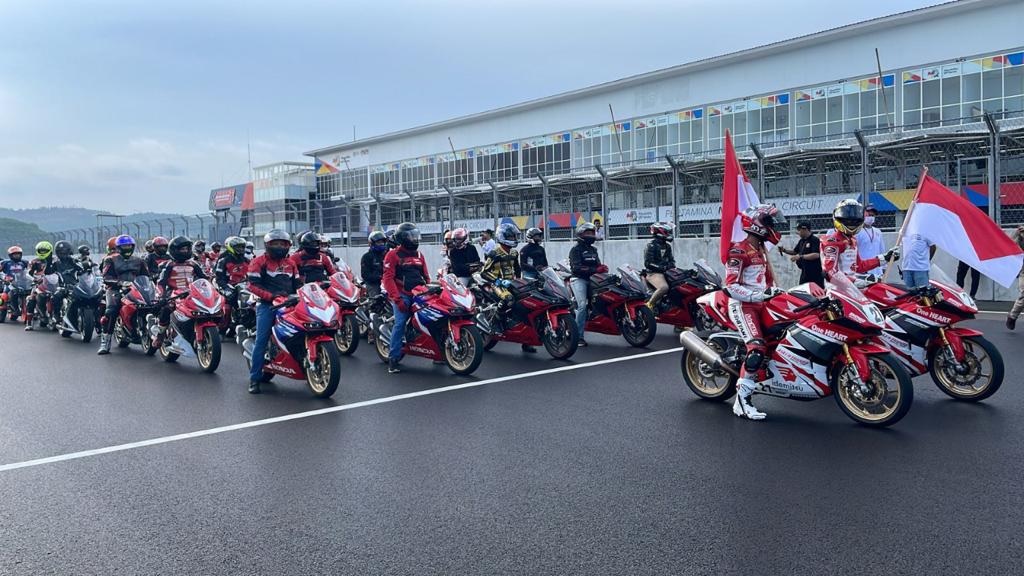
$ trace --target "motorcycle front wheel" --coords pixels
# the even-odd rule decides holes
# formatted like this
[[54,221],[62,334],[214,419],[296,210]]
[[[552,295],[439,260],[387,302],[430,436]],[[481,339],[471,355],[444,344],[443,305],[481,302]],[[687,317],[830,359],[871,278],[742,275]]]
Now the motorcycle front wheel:
[[559,315],[556,326],[550,326],[550,330],[541,331],[541,340],[546,350],[554,359],[565,360],[571,357],[578,350],[579,338],[577,326],[570,314]]
[[640,348],[648,346],[654,339],[656,335],[657,327],[656,319],[652,310],[646,306],[641,306],[637,308],[636,316],[631,326],[624,315],[621,321],[620,327],[623,337],[631,346]]
[[940,390],[956,400],[974,402],[984,400],[999,390],[1004,378],[1004,364],[1000,351],[989,341],[982,336],[963,338],[962,342],[965,350],[964,363],[960,367],[945,347],[932,354],[929,359],[929,371],[933,381]]
[[321,341],[317,345],[317,359],[311,366],[307,361],[305,366],[308,386],[315,397],[320,398],[327,398],[333,395],[337,389],[340,381],[340,355],[336,346],[329,345]]
[[90,343],[94,334],[95,326],[95,312],[92,308],[85,306],[79,310],[79,317],[81,333],[83,343]]
[[5,323],[8,315],[8,312],[6,308],[2,309],[0,309],[0,324]]
[[217,369],[221,360],[222,344],[221,334],[217,326],[209,326],[205,328],[204,341],[196,343],[196,352],[197,360],[204,373],[214,373]]
[[884,427],[894,424],[904,417],[911,407],[913,400],[913,387],[910,377],[903,366],[891,353],[870,356],[868,360],[871,371],[869,381],[865,383],[867,391],[861,390],[855,379],[856,369],[854,365],[844,364],[832,374],[832,385],[837,404],[848,417],[861,424],[874,427]]
[[460,341],[457,346],[451,337],[446,338],[443,351],[445,360],[450,370],[457,375],[468,375],[473,373],[479,366],[482,361],[484,349],[483,339],[481,334],[476,326],[467,325],[460,327]]
[[126,328],[120,318],[119,316],[115,322],[114,335],[118,348],[125,348],[130,347],[131,341]]
[[343,355],[351,355],[357,350],[359,343],[359,329],[354,315],[349,315],[344,318],[341,328],[335,334],[334,340],[339,353]]

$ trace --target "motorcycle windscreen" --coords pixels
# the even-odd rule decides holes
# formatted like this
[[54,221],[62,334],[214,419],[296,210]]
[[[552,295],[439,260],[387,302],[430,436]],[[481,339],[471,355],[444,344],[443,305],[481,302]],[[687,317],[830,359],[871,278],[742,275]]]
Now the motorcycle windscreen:
[[626,264],[618,267],[621,285],[629,290],[641,293],[646,293],[648,289],[644,286],[644,282],[634,268],[630,265]]
[[550,296],[560,298],[567,300],[571,300],[569,290],[560,276],[552,268],[548,267],[541,271],[540,275],[542,282],[542,291]]
[[701,280],[707,284],[713,284],[720,287],[722,284],[721,276],[710,265],[704,258],[694,262],[694,268],[697,272]]
[[43,276],[43,283],[45,288],[47,292],[54,292],[59,285],[60,281],[60,275],[55,273],[53,274],[48,274]]
[[447,285],[447,289],[455,296],[464,297],[470,293],[469,289],[460,282],[455,275],[448,273],[442,279],[443,283]]
[[141,275],[134,280],[134,286],[147,302],[153,302],[156,298],[156,288],[149,276]]
[[344,259],[339,259],[335,266],[338,273],[342,274],[350,280],[354,279],[354,272]]
[[96,275],[89,273],[84,273],[79,276],[78,283],[78,287],[83,293],[93,295],[101,291],[102,287],[100,280]]
[[853,283],[845,274],[839,273],[833,275],[831,279],[827,282],[829,288],[836,293],[847,297],[861,304],[866,304],[870,302],[866,297]]
[[32,279],[27,271],[23,270],[14,277],[12,284],[17,289],[24,291],[28,291],[32,289],[33,285]]
[[211,283],[205,279],[198,279],[193,282],[191,290],[197,296],[204,300],[208,301],[214,297],[215,291]]
[[319,308],[324,308],[328,307],[329,301],[325,292],[315,283],[308,283],[299,288],[299,294],[304,297],[307,298],[310,303]]
[[946,296],[948,300],[950,294],[960,302],[949,303],[965,312],[972,313],[976,312],[977,308],[977,304],[973,297],[970,296],[968,292],[959,286],[949,275],[933,262],[930,267],[929,276],[930,283],[939,285],[948,292]]
[[352,283],[350,280],[350,276],[343,271],[340,270],[330,277],[332,282],[336,282],[341,289],[346,293],[349,293],[351,291]]

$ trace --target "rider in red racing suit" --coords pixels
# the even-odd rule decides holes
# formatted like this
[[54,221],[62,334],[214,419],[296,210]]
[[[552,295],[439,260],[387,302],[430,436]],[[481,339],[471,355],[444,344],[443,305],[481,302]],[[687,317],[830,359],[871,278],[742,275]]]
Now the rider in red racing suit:
[[767,348],[759,318],[763,302],[782,292],[779,288],[775,287],[772,271],[769,264],[765,242],[777,244],[781,238],[776,229],[782,227],[785,223],[782,213],[775,206],[760,205],[750,208],[742,217],[743,229],[747,234],[747,239],[731,244],[726,264],[725,291],[730,298],[728,306],[730,318],[737,328],[746,345],[746,358],[737,383],[737,394],[733,407],[734,415],[753,420],[763,420],[766,415],[755,408],[751,402],[751,398],[756,388],[756,381],[762,379]]
[[[844,273],[851,281],[855,281],[854,275],[866,273],[880,266],[880,259],[876,257],[867,259],[860,258],[855,237],[864,224],[864,208],[857,200],[848,199],[840,202],[833,212],[834,229],[830,231],[820,243],[820,253],[823,271],[826,281],[838,272]],[[899,251],[894,248],[882,256],[886,260],[894,260],[899,258]]]

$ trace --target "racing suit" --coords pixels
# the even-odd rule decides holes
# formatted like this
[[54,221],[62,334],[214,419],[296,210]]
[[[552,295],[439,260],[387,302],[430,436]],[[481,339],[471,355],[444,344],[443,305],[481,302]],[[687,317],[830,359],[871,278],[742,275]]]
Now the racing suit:
[[[52,321],[52,303],[48,294],[40,294],[37,289],[33,289],[27,299],[25,320],[26,330],[30,330],[33,318],[38,305],[40,312],[46,311],[51,312],[50,318]],[[52,255],[45,259],[34,258],[29,264],[28,273],[35,278],[38,279],[45,275],[49,275],[57,273],[56,265],[57,258]],[[45,328],[46,326],[45,322],[41,322],[40,327]]]
[[670,242],[656,238],[648,243],[645,253],[644,264],[647,273],[646,279],[655,289],[648,302],[648,307],[653,309],[657,304],[668,292],[669,286],[665,276],[666,271],[676,266]]
[[[24,260],[19,260],[5,259],[0,265],[0,270],[3,274],[5,280],[11,282],[15,276],[22,274],[23,272],[27,274],[29,262]],[[9,301],[11,308],[10,312],[12,321],[18,320],[22,315],[24,311],[21,309],[28,303],[25,301]],[[11,291],[11,286],[7,285],[4,289],[7,293]]]
[[569,255],[571,276],[570,285],[577,304],[576,315],[576,320],[579,337],[583,340],[586,321],[588,316],[590,285],[590,277],[594,274],[607,269],[602,263],[596,247],[578,239],[576,245],[570,250]]
[[401,246],[388,252],[384,260],[384,270],[382,278],[383,288],[392,302],[394,313],[394,326],[391,337],[389,352],[389,361],[396,364],[401,354],[406,326],[411,316],[411,308],[413,297],[427,282],[430,276],[425,257],[417,250],[409,250]]
[[301,285],[297,269],[291,258],[273,259],[266,253],[253,259],[249,266],[247,274],[249,280],[248,291],[261,300],[256,307],[256,332],[251,361],[250,382],[257,382],[261,380],[269,338],[274,322],[274,311],[272,305],[275,298],[294,294]]
[[826,234],[820,244],[822,267],[825,279],[829,280],[836,272],[843,272],[851,281],[855,281],[854,274],[861,273],[867,273],[880,266],[880,256],[867,259],[861,259],[858,252],[856,238],[847,236],[834,229]]
[[517,251],[509,248],[502,244],[498,244],[494,250],[488,255],[481,272],[481,277],[492,283],[495,294],[501,299],[503,305],[507,306],[511,302],[512,294],[502,285],[521,276],[521,270]]
[[540,272],[548,266],[545,249],[542,245],[535,243],[529,243],[520,250],[520,263],[524,277],[530,279],[535,280],[540,277]]
[[154,252],[147,255],[145,261],[151,277],[155,281],[159,277],[162,265],[171,260],[171,257],[167,254],[159,254]]
[[213,271],[216,284],[226,296],[227,304],[232,310],[238,307],[238,294],[234,287],[246,280],[250,260],[243,255],[237,255],[224,251],[218,259]]
[[[103,321],[104,334],[108,337],[113,333],[117,317],[121,308],[121,292],[118,284],[124,282],[133,282],[137,277],[150,274],[144,259],[134,255],[126,258],[118,254],[110,255],[105,261],[102,274],[104,282],[107,286],[106,299],[106,308]],[[101,341],[101,346],[105,345]]]
[[323,282],[336,272],[333,262],[330,256],[319,250],[315,255],[310,255],[304,250],[299,250],[290,257],[294,266],[297,270],[302,283],[319,282]]
[[731,244],[726,264],[725,290],[729,297],[728,311],[730,319],[738,330],[746,346],[746,360],[741,370],[741,378],[748,378],[755,382],[763,378],[761,372],[767,349],[759,316],[767,295],[766,290],[774,286],[772,272],[768,264],[767,255],[762,248],[756,248],[747,240]]
[[[76,287],[79,275],[85,273],[91,273],[91,268],[84,267],[74,258],[70,256],[66,259],[56,258],[53,267],[55,272],[59,274],[66,289],[54,295],[51,303],[52,317],[55,322],[73,325],[71,318],[75,318],[78,312],[78,303],[65,293]],[[70,304],[66,315],[61,313],[64,297],[70,298]]]
[[[186,290],[194,279],[207,278],[201,266],[195,261],[190,259],[183,262],[171,261],[164,264],[159,273],[157,283],[163,290],[164,299],[168,299]],[[158,317],[158,322],[162,335],[169,324],[171,314],[175,306],[169,300],[160,310]]]

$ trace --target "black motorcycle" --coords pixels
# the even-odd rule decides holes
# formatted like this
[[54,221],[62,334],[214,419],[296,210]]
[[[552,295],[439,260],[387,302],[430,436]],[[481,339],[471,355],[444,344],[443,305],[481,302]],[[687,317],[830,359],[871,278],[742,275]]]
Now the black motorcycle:
[[[90,271],[79,273],[73,283],[67,278],[63,278],[64,282],[61,289],[64,293],[59,318],[61,325],[61,335],[69,338],[73,332],[81,335],[83,343],[89,343],[95,331],[97,312],[104,296],[104,291],[102,281]],[[76,312],[72,318],[69,314],[72,304],[77,305]]]

